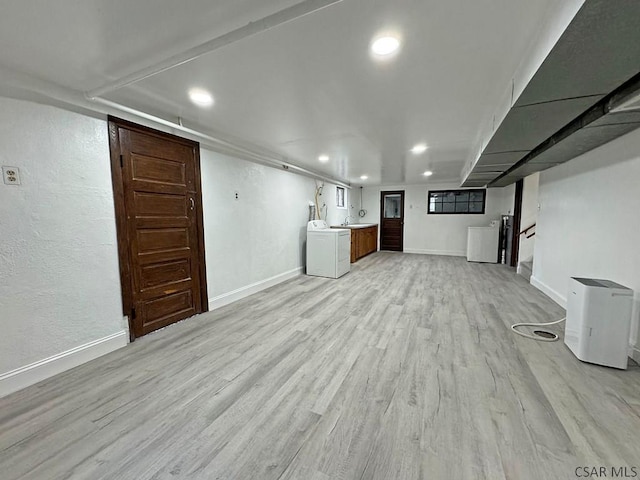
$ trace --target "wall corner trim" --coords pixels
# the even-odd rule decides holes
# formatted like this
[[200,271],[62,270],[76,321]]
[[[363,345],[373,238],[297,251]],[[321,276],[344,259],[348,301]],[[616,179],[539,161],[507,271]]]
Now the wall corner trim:
[[123,347],[128,344],[128,333],[123,330],[116,333],[71,349],[42,360],[33,363],[5,373],[0,374],[0,398],[49,378]]
[[220,308],[234,302],[271,287],[302,274],[303,272],[303,267],[301,266],[277,275],[217,296],[209,300],[209,311]]

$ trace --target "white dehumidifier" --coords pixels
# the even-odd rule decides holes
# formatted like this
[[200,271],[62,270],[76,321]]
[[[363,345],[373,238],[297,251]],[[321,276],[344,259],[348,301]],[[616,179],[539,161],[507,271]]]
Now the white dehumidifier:
[[628,345],[632,310],[633,290],[608,280],[571,277],[567,306],[564,342],[578,359],[587,362],[622,369],[627,369]]

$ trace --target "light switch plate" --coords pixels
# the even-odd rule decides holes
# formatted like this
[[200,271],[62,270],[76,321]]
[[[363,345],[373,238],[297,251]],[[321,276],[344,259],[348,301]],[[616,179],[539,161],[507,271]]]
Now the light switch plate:
[[7,166],[3,166],[2,168],[4,184],[9,185],[21,185],[20,177],[20,173],[18,167]]

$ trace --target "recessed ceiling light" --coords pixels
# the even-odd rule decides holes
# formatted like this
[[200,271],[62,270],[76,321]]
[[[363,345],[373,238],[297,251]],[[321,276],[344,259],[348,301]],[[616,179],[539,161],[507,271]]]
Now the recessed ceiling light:
[[427,176],[427,177],[432,175],[434,173],[431,171],[426,171],[422,174],[425,176]]
[[319,161],[324,163],[329,161],[329,157],[330,156],[322,154],[324,155],[320,155],[318,158]]
[[387,56],[397,52],[400,46],[400,41],[397,37],[391,36],[384,36],[376,38],[371,45],[371,50],[375,55],[382,56]]
[[419,144],[416,144],[411,150],[412,153],[415,154],[420,154],[426,151],[427,149],[427,145],[423,143]]
[[189,95],[192,102],[197,105],[203,107],[208,107],[214,104],[214,100],[212,96],[209,92],[199,88],[194,88],[188,91]]
[[368,176],[367,175],[363,175],[359,178],[362,180],[367,180],[368,178]]

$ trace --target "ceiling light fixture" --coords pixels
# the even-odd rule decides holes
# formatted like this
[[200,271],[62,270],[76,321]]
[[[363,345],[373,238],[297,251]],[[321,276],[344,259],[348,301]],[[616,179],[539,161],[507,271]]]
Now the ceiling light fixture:
[[320,155],[318,158],[319,161],[325,163],[329,161],[329,157],[330,156],[322,154],[324,155]]
[[397,37],[393,36],[382,36],[377,38],[372,42],[371,46],[371,50],[375,55],[382,56],[388,56],[395,53],[399,50],[401,41]]
[[360,179],[363,180],[367,180],[368,178],[368,176],[367,175],[364,175],[360,176]]
[[214,100],[211,94],[205,90],[198,88],[194,88],[188,91],[190,100],[195,104],[201,107],[208,107],[214,104]]
[[427,149],[427,145],[423,143],[419,144],[416,144],[411,150],[412,153],[417,155],[418,154],[424,153]]
[[425,176],[427,176],[427,177],[432,175],[434,173],[431,171],[426,171],[422,174]]

